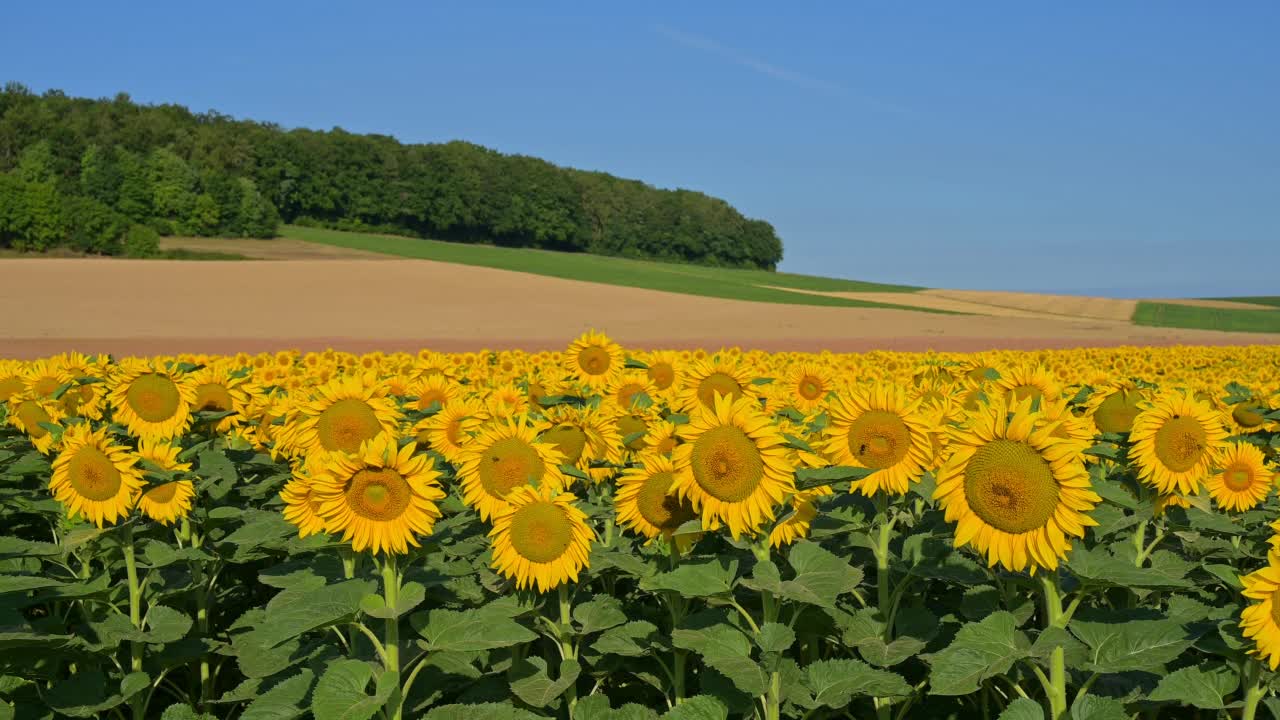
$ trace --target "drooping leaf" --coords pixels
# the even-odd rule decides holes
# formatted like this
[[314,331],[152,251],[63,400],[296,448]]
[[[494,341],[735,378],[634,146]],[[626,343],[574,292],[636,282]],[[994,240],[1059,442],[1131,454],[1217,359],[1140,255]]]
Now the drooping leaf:
[[979,622],[966,624],[957,633],[952,643],[929,660],[932,670],[930,677],[931,694],[940,695],[963,695],[976,691],[983,680],[1008,672],[1013,663],[1029,655],[1032,642],[1017,628],[1016,619],[1011,613],[999,611]]
[[812,694],[813,700],[817,705],[843,709],[857,695],[882,697],[903,696],[911,694],[911,687],[902,676],[892,672],[873,668],[856,660],[841,659],[837,660],[823,660],[812,663],[804,668],[804,684]]
[[1045,720],[1044,710],[1036,701],[1026,698],[1015,698],[1000,714],[997,720]]
[[391,686],[385,682],[380,682],[372,695],[367,692],[368,686],[374,675],[374,668],[365,661],[343,659],[331,662],[320,677],[313,692],[313,712],[316,720],[367,720],[375,715],[385,704],[391,692]]
[[1206,670],[1193,666],[1180,669],[1162,678],[1148,699],[1154,702],[1168,701],[1208,710],[1219,710],[1227,707],[1227,697],[1236,691],[1239,686],[1239,677],[1235,671],[1221,666]]

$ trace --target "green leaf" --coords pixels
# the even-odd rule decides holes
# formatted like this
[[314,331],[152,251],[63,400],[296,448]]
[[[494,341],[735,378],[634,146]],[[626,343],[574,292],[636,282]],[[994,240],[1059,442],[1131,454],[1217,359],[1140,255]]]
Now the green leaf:
[[184,613],[162,605],[158,605],[148,609],[146,622],[147,628],[147,641],[159,644],[174,642],[186,636],[193,624],[192,619]]
[[[454,651],[459,652],[472,652],[507,647],[535,640],[538,636],[527,628],[511,619],[492,612],[486,612],[482,609],[455,611],[444,609],[433,609],[427,614],[426,623],[416,629],[426,641],[428,650],[432,652]],[[422,615],[415,615],[412,619],[419,619]]]
[[373,676],[373,668],[368,662],[343,659],[330,662],[314,688],[312,701],[315,720],[367,720],[379,712],[391,694],[391,687],[383,682],[378,682],[378,690],[372,696],[367,693],[367,688]]
[[1243,589],[1243,585],[1239,577],[1238,571],[1232,566],[1220,564],[1205,564],[1201,568],[1220,580],[1229,588],[1237,591]]
[[937,695],[965,695],[976,691],[983,680],[1008,672],[1014,663],[1030,654],[1031,643],[1025,634],[1017,629],[1016,618],[1010,613],[1002,611],[994,613],[980,622],[967,624],[958,631],[951,645],[932,656],[929,662],[932,668],[930,677],[931,693]]
[[384,596],[377,594],[365,595],[360,602],[360,610],[371,617],[383,619],[394,619],[406,615],[422,603],[425,599],[425,587],[419,583],[410,582],[404,584],[399,591],[395,608],[386,608]]
[[1237,673],[1225,667],[1217,667],[1205,672],[1198,667],[1193,666],[1178,670],[1162,678],[1148,698],[1152,702],[1167,701],[1209,710],[1223,709],[1227,707],[1226,698],[1239,687],[1239,679]]
[[345,618],[352,616],[359,610],[361,599],[374,590],[375,585],[372,581],[354,579],[317,589],[296,590],[291,588],[278,594],[267,605],[265,619],[258,631],[256,639],[261,646],[269,648],[308,632],[334,624]]
[[218,720],[214,715],[206,713],[198,713],[190,704],[174,704],[165,709],[161,716],[160,720]]
[[628,657],[637,657],[647,654],[658,638],[658,630],[656,626],[646,621],[632,621],[618,627],[612,628],[604,632],[594,643],[592,647],[595,651],[604,654],[613,654]]
[[307,698],[310,694],[315,675],[309,670],[302,670],[299,674],[283,680],[255,699],[247,706],[241,716],[241,720],[290,720],[304,715]]
[[1133,562],[1116,556],[1101,546],[1091,549],[1087,549],[1077,544],[1066,564],[1079,577],[1088,581],[1090,585],[1106,587],[1165,589],[1190,588],[1195,584],[1185,578],[1185,567],[1172,565],[1161,567],[1139,568],[1134,566]]
[[1165,664],[1175,659],[1194,642],[1195,637],[1191,637],[1181,624],[1168,620],[1130,620],[1126,622],[1110,623],[1077,620],[1070,623],[1070,631],[1090,648],[1085,668],[1098,673],[1116,673],[1134,670],[1152,672],[1159,672]]
[[1027,698],[1017,698],[1010,703],[999,716],[997,720],[1044,720],[1045,714],[1040,704]]
[[118,705],[124,701],[122,695],[109,691],[107,678],[98,670],[87,670],[75,674],[59,682],[50,689],[44,698],[49,707],[61,714],[72,717],[93,717]]
[[633,703],[628,703],[617,709],[611,709],[609,697],[601,692],[579,700],[574,710],[574,720],[658,720],[658,714],[650,708]]
[[151,676],[145,672],[138,671],[132,672],[122,678],[120,685],[120,694],[123,700],[128,700],[138,693],[151,686]]
[[627,623],[627,616],[622,610],[620,602],[615,598],[604,595],[596,595],[593,599],[574,608],[572,614],[574,619],[581,627],[578,633],[585,635],[596,633]]
[[872,474],[873,470],[866,468],[842,466],[834,466],[823,468],[801,468],[796,471],[796,480],[795,485],[798,490],[805,490],[847,481],[861,480]]
[[700,629],[675,629],[670,639],[675,646],[697,652],[707,665],[719,671],[732,681],[737,688],[748,695],[757,696],[765,693],[768,677],[764,670],[751,656],[751,643],[743,633],[733,626],[723,623]]
[[795,633],[789,626],[771,622],[763,624],[760,628],[760,632],[756,637],[756,643],[764,652],[785,652],[795,641],[796,637]]
[[25,575],[0,575],[0,594],[7,593],[23,593],[40,589],[63,586],[66,584],[53,578]]
[[904,678],[892,672],[876,669],[853,659],[819,660],[804,668],[804,684],[812,694],[815,704],[835,708],[842,708],[848,705],[853,697],[861,695],[884,697],[910,695],[912,690]]
[[548,675],[546,660],[538,657],[530,657],[512,665],[510,686],[513,693],[527,704],[537,708],[548,707],[576,682],[581,672],[579,664],[573,660],[564,660],[560,663],[556,679],[552,680]]
[[825,607],[834,607],[838,596],[852,591],[862,582],[863,572],[851,566],[848,562],[813,542],[797,542],[791,549],[788,560],[797,575],[794,579],[782,582],[779,594],[789,599]]
[[704,695],[699,695],[687,699],[662,716],[662,720],[727,720],[729,711],[725,704],[715,697]]
[[709,597],[728,594],[732,589],[738,566],[737,560],[719,558],[700,562],[682,562],[675,570],[643,578],[640,583],[640,588],[649,591],[674,591],[686,597]]
[[927,644],[924,640],[912,637],[898,637],[886,645],[882,637],[877,636],[865,640],[856,644],[858,652],[868,663],[880,667],[890,667],[901,663],[923,650]]
[[422,717],[422,720],[545,720],[543,717],[512,705],[503,703],[482,703],[480,704],[454,704],[434,707]]
[[1091,695],[1085,695],[1077,698],[1071,708],[1070,714],[1071,720],[1129,720],[1130,715],[1125,708],[1124,703],[1114,698]]

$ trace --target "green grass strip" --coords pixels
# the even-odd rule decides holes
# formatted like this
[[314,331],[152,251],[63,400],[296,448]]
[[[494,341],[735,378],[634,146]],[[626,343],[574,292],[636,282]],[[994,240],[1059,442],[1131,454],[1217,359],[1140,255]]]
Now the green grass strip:
[[1146,326],[1243,332],[1280,333],[1280,310],[1251,310],[1210,308],[1168,303],[1142,301],[1138,303],[1133,318],[1134,324]]

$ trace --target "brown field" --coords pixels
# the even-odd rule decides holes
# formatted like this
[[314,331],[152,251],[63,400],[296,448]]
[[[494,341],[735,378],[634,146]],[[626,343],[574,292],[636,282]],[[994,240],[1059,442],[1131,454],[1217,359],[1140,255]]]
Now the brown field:
[[[588,328],[602,329],[623,344],[635,347],[740,347],[774,350],[966,350],[1119,345],[1230,344],[1280,343],[1280,336],[1140,327],[1119,320],[1061,315],[1059,305],[1014,307],[1004,296],[924,293],[918,302],[992,306],[988,315],[954,315],[873,308],[843,308],[759,303],[689,296],[419,260],[328,257],[332,259],[284,259],[268,261],[152,261],[97,259],[0,259],[0,357],[36,357],[69,350],[123,354],[252,351],[281,348],[369,350],[559,348]],[[909,301],[913,295],[893,294],[894,303]]]

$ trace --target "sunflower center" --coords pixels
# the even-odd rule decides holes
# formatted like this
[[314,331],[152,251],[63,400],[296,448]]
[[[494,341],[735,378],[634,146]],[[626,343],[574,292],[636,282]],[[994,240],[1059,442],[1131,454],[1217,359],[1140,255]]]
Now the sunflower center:
[[119,471],[107,456],[95,447],[87,446],[79,449],[72,458],[69,464],[69,476],[70,482],[80,496],[92,501],[102,502],[114,498],[119,491],[122,483]]
[[649,366],[647,372],[649,377],[659,389],[666,389],[671,386],[674,381],[675,374],[674,369],[670,363],[663,362],[659,362]]
[[1101,432],[1112,433],[1127,433],[1131,431],[1134,419],[1140,411],[1138,404],[1140,397],[1138,393],[1127,390],[1119,390],[1106,397],[1095,410],[1094,417],[1095,423]]
[[742,389],[739,383],[731,376],[722,372],[714,372],[700,382],[697,391],[697,396],[704,405],[710,408],[714,408],[714,398],[716,393],[727,396],[730,400],[737,400],[742,394]]
[[325,450],[353,453],[358,451],[361,443],[376,436],[382,429],[374,410],[364,401],[354,398],[347,398],[335,402],[319,414],[317,422],[317,434],[321,445]]
[[446,425],[444,431],[445,436],[448,441],[456,447],[459,443],[462,425],[462,418],[455,418]]
[[1233,419],[1240,425],[1245,428],[1254,428],[1262,425],[1266,421],[1263,415],[1264,409],[1260,405],[1253,403],[1236,405],[1232,412]]
[[581,458],[585,448],[587,440],[585,432],[578,426],[566,423],[554,427],[543,434],[543,441],[553,444],[565,457],[565,462],[571,465],[576,464]]
[[852,422],[847,433],[847,440],[850,451],[862,466],[873,469],[880,469],[894,466],[905,458],[910,446],[910,437],[909,430],[902,418],[892,412],[879,410],[871,410],[863,413]]
[[12,396],[22,389],[22,382],[20,377],[16,376],[11,376],[6,378],[0,379],[0,402],[8,401]]
[[[646,422],[640,416],[634,415],[625,415],[618,419],[616,425],[618,431],[621,437],[625,439],[628,436],[639,433],[644,433],[648,430]],[[627,449],[634,451],[642,450],[645,445],[643,436],[640,436],[625,445]]]
[[596,346],[590,346],[583,349],[578,353],[577,360],[580,368],[589,375],[604,375],[608,370],[612,360],[609,353],[603,348]]
[[1254,480],[1253,472],[1249,466],[1241,463],[1236,463],[1223,470],[1222,475],[1224,485],[1231,490],[1239,492],[1247,490],[1252,487]]
[[817,400],[823,395],[823,385],[821,380],[812,376],[805,375],[800,381],[797,390],[798,394],[806,400]]
[[177,482],[170,482],[155,486],[147,490],[144,495],[149,501],[161,504],[166,504],[172,501],[177,491]]
[[571,544],[573,536],[571,523],[563,508],[552,502],[537,501],[518,508],[512,516],[509,536],[513,549],[524,558],[533,563],[550,563],[562,557]]
[[15,411],[16,416],[21,420],[31,438],[39,439],[48,434],[48,430],[40,425],[40,423],[49,423],[53,419],[36,401],[28,400],[21,403]]
[[1012,534],[1022,533],[1045,526],[1057,507],[1059,489],[1048,463],[1035,449],[1026,443],[1004,439],[996,439],[980,447],[969,461],[964,472],[965,495],[974,513],[990,526]]
[[162,422],[171,418],[177,414],[181,398],[176,384],[168,377],[155,373],[149,373],[140,376],[131,383],[126,395],[129,406],[143,421],[155,423]]
[[543,461],[537,450],[519,438],[503,438],[494,443],[483,455],[479,467],[479,474],[482,485],[490,495],[504,499],[513,489],[541,479],[545,470]]
[[686,522],[694,518],[695,514],[689,505],[680,501],[676,496],[668,493],[673,481],[673,473],[664,471],[652,475],[643,482],[636,497],[637,508],[642,517],[660,530],[673,531]]
[[348,507],[356,515],[369,520],[380,522],[388,522],[400,518],[409,505],[412,492],[407,482],[397,471],[388,468],[360,470],[348,480],[345,495]]
[[626,408],[630,408],[636,396],[646,391],[645,387],[637,383],[628,383],[621,386],[617,391],[616,398],[621,407]]
[[739,502],[751,496],[760,484],[764,474],[763,460],[757,446],[741,429],[731,426],[720,426],[703,433],[694,443],[692,454],[692,468],[695,480],[705,492],[724,502]]
[[53,394],[61,384],[56,377],[48,376],[43,376],[33,383],[32,391],[40,397],[47,397]]
[[194,406],[197,410],[219,412],[231,411],[234,407],[234,402],[227,388],[219,383],[205,383],[198,386],[196,390],[196,398]]
[[92,399],[94,394],[94,389],[88,385],[81,385],[79,386],[70,388],[61,398],[62,406],[65,412],[69,415],[77,415],[82,405],[89,403]]
[[1155,434],[1154,442],[1156,457],[1172,472],[1184,472],[1194,468],[1204,454],[1207,438],[1205,430],[1194,418],[1180,416],[1176,416],[1163,424]]

